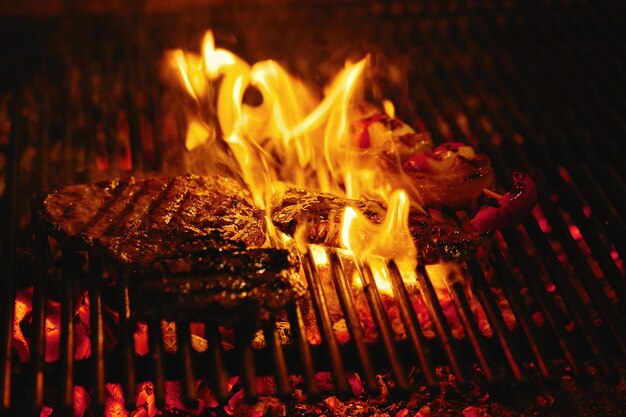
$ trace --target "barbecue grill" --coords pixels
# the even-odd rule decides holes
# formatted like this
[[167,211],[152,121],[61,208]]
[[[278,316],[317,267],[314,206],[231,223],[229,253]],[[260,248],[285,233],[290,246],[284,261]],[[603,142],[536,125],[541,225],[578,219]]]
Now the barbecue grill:
[[[220,402],[231,398],[228,375],[239,375],[247,400],[258,400],[256,376],[272,375],[278,396],[286,400],[294,393],[290,375],[303,375],[303,390],[311,400],[322,396],[315,373],[330,370],[336,395],[345,398],[352,394],[347,372],[357,369],[368,392],[378,392],[377,373],[387,372],[400,398],[423,384],[434,392],[439,388],[438,366],[447,365],[460,385],[469,384],[471,364],[477,363],[488,386],[553,382],[571,374],[581,386],[599,379],[617,384],[626,352],[625,315],[626,195],[626,108],[623,95],[625,51],[625,5],[617,1],[512,1],[482,4],[447,1],[432,4],[367,2],[327,4],[289,3],[273,6],[260,2],[235,6],[193,3],[194,10],[168,9],[156,2],[134,2],[126,9],[65,3],[38,15],[3,7],[0,28],[0,154],[2,230],[1,375],[2,409],[5,415],[38,414],[45,403],[61,413],[71,413],[75,384],[90,388],[93,410],[103,410],[107,383],[121,383],[127,409],[134,410],[138,382],[152,380],[157,405],[165,404],[166,380],[180,380],[183,400],[192,405],[197,398],[196,379],[206,377]],[[321,344],[309,343],[302,303],[262,328],[266,346],[257,349],[251,341],[257,329],[237,328],[234,350],[224,349],[219,328],[206,324],[207,351],[193,350],[189,323],[176,323],[177,352],[166,350],[160,322],[148,323],[149,355],[135,354],[131,272],[112,269],[98,252],[72,247],[58,247],[38,223],[37,211],[43,191],[56,186],[123,175],[159,173],[178,174],[194,168],[184,149],[186,103],[160,82],[159,61],[166,47],[193,47],[208,26],[222,30],[222,40],[251,61],[271,56],[312,80],[324,78],[344,61],[343,45],[382,51],[391,62],[399,57],[408,74],[407,83],[388,86],[402,118],[429,131],[436,143],[463,140],[490,155],[501,190],[507,190],[514,169],[531,173],[539,188],[539,204],[533,215],[516,228],[497,231],[488,253],[466,265],[464,279],[447,283],[447,291],[463,332],[462,339],[455,338],[426,266],[418,267],[416,283],[437,337],[426,338],[396,264],[389,262],[387,269],[405,337],[397,341],[369,265],[357,265],[378,338],[376,343],[365,342],[340,250],[312,247],[300,254],[310,302],[321,336]],[[33,286],[30,359],[24,363],[17,357],[13,341],[15,290]],[[74,360],[74,316],[79,286],[88,287],[92,352],[88,359]],[[46,305],[50,299],[60,300],[60,353],[58,361],[45,362]],[[348,344],[338,343],[328,308],[329,296],[339,300],[351,338]],[[118,307],[117,346],[111,351],[105,349],[106,303]],[[324,250],[335,294],[322,286],[316,252]],[[478,302],[493,334],[484,336],[472,305]],[[501,309],[503,298],[513,311],[515,326],[511,331]],[[465,212],[432,213],[465,224]],[[61,252],[57,282],[51,274],[54,251]],[[288,344],[280,327],[289,322]],[[418,377],[409,376],[411,366],[418,370]],[[115,276],[116,287],[104,285]]]

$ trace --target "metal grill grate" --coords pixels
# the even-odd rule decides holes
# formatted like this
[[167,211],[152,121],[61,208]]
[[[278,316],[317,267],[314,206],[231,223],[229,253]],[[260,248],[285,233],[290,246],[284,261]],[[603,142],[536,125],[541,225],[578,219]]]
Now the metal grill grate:
[[[312,253],[301,255],[323,343],[317,347],[308,343],[302,309],[297,305],[287,312],[292,331],[292,343],[284,346],[274,322],[264,329],[268,348],[258,351],[251,346],[249,329],[236,330],[236,350],[224,352],[218,328],[206,325],[209,350],[201,355],[192,350],[189,323],[177,323],[178,354],[166,353],[160,323],[149,323],[150,356],[135,356],[128,272],[118,270],[119,347],[110,354],[104,351],[102,260],[96,252],[88,254],[92,357],[82,361],[73,361],[73,316],[77,270],[86,257],[74,248],[63,248],[62,262],[61,354],[58,363],[44,363],[45,304],[50,295],[48,238],[29,214],[30,195],[50,185],[139,172],[180,172],[186,169],[181,140],[184,136],[183,103],[173,100],[157,81],[158,58],[163,47],[174,44],[213,23],[227,25],[238,17],[235,11],[219,8],[199,17],[130,15],[127,21],[98,16],[71,15],[41,22],[34,28],[21,27],[28,18],[9,18],[1,31],[8,49],[2,57],[1,111],[11,127],[0,131],[5,187],[2,196],[3,285],[0,322],[2,410],[8,411],[27,404],[37,410],[43,405],[45,389],[60,380],[58,404],[63,412],[71,410],[74,383],[92,386],[94,405],[103,407],[106,381],[121,381],[128,408],[134,408],[136,381],[152,379],[158,404],[164,403],[166,378],[180,379],[187,402],[194,402],[196,377],[210,377],[219,400],[228,400],[227,374],[240,374],[248,399],[256,399],[255,375],[274,374],[279,396],[290,396],[289,374],[302,373],[310,397],[321,395],[314,376],[319,369],[331,370],[338,395],[351,394],[345,370],[358,368],[368,391],[376,392],[375,372],[388,368],[400,391],[411,390],[405,364],[419,367],[423,383],[437,390],[436,366],[447,363],[461,384],[467,383],[467,363],[477,362],[490,384],[502,381],[501,364],[516,381],[527,381],[537,372],[547,380],[559,380],[561,373],[552,360],[563,357],[580,383],[591,378],[584,363],[590,358],[609,381],[619,378],[613,360],[626,356],[625,315],[626,285],[622,260],[626,258],[626,226],[624,222],[626,108],[623,95],[625,51],[624,4],[617,2],[531,2],[507,2],[503,5],[464,6],[452,1],[426,7],[396,2],[395,8],[375,3],[339,5],[320,31],[337,28],[346,9],[359,17],[345,36],[348,40],[358,32],[379,41],[378,46],[406,54],[410,70],[408,97],[399,104],[407,118],[423,124],[437,142],[460,140],[476,145],[490,155],[501,187],[506,190],[514,168],[532,173],[540,191],[540,210],[516,229],[499,231],[488,255],[490,268],[484,271],[478,261],[468,263],[472,291],[485,313],[494,336],[487,338],[480,332],[462,283],[453,283],[448,290],[465,334],[463,341],[455,339],[424,266],[418,269],[418,283],[437,337],[426,339],[396,266],[391,262],[387,269],[407,338],[395,341],[367,264],[360,267],[365,293],[380,340],[374,347],[364,341],[349,291],[346,274],[336,250],[328,250],[334,284],[351,334],[351,344],[338,344]],[[12,353],[13,309],[16,286],[34,284],[31,362],[21,365]],[[16,272],[16,247],[25,244],[35,248],[36,265],[33,283],[23,283]],[[516,317],[517,328],[509,332],[492,289],[501,288]],[[314,26],[328,15],[311,5],[285,9]],[[33,148],[37,170],[25,172],[26,152]],[[173,20],[179,30],[151,38],[154,33]],[[82,29],[94,37],[90,41],[71,38]],[[546,323],[540,328],[531,317],[539,311]],[[115,30],[129,42],[106,36],[111,29]],[[98,167],[98,156],[106,155],[107,168]],[[449,218],[464,219],[464,213],[445,213]],[[18,395],[16,387],[29,387]],[[254,57],[264,52],[248,51]]]

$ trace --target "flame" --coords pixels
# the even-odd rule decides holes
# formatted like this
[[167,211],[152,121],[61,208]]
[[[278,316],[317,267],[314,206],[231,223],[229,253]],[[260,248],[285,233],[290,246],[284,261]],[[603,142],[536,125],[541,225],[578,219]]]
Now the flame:
[[[266,210],[266,218],[270,219],[271,199],[288,184],[320,190],[352,198],[373,198],[383,201],[387,208],[387,215],[381,224],[374,224],[350,207],[344,213],[341,238],[343,246],[359,257],[384,256],[395,260],[403,272],[410,275],[416,266],[417,252],[408,230],[408,213],[411,202],[417,201],[410,187],[405,189],[389,175],[381,175],[381,163],[354,143],[354,123],[364,116],[362,111],[355,111],[363,101],[364,73],[371,59],[367,56],[356,62],[347,62],[321,95],[285,70],[278,62],[271,60],[260,61],[251,65],[230,51],[217,47],[213,31],[207,31],[202,42],[201,56],[177,50],[170,53],[169,64],[177,69],[178,78],[190,97],[196,101],[201,116],[190,116],[186,147],[190,152],[217,137],[229,149],[222,164],[243,181],[251,193],[256,206]],[[253,105],[245,101],[246,93],[253,90],[257,92],[261,100]],[[386,99],[382,104],[385,113],[391,118],[396,114],[392,102]],[[376,127],[379,137],[391,138],[391,133],[380,122]],[[282,242],[269,221],[269,242]],[[302,247],[305,232],[299,229],[298,246]],[[386,273],[375,271],[381,282],[385,281]],[[371,106],[366,109],[371,114],[382,111]]]
[[366,217],[350,206],[345,209],[341,229],[341,245],[357,256],[367,260],[372,270],[377,286],[382,292],[391,293],[391,289],[388,278],[385,263],[380,261],[380,257],[394,260],[398,266],[404,279],[408,280],[414,277],[414,272],[417,265],[417,249],[411,235],[408,224],[408,218],[410,205],[408,196],[404,190],[395,190],[389,198],[387,211],[384,221],[380,224],[374,224]]

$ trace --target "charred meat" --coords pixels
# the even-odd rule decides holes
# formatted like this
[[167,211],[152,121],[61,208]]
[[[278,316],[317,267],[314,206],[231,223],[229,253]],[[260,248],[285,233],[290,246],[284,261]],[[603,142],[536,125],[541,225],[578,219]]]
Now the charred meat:
[[298,274],[298,263],[295,255],[285,250],[268,248],[242,249],[215,249],[203,239],[191,239],[181,246],[177,252],[158,258],[149,266],[137,272],[142,278],[133,280],[135,293],[141,294],[137,301],[137,310],[144,319],[160,319],[189,321],[204,317],[226,326],[238,324],[243,320],[254,318],[260,321],[267,320],[272,313],[285,307],[304,294],[305,288]]
[[191,174],[172,178],[160,177],[141,179],[129,178],[82,185],[70,185],[48,195],[44,202],[44,216],[57,239],[89,247],[95,246],[104,250],[113,259],[123,264],[147,265],[158,257],[171,252],[192,238],[203,236],[214,248],[249,248],[262,246],[265,240],[265,225],[263,213],[254,207],[247,193],[235,180],[217,176],[199,176]]
[[233,179],[215,176],[186,175],[181,177],[114,180],[92,184],[67,186],[49,195],[44,202],[44,216],[55,237],[68,243],[101,250],[109,259],[131,271],[132,301],[138,316],[146,319],[191,320],[210,320],[227,326],[266,319],[271,313],[293,303],[304,291],[298,275],[296,258],[286,250],[260,248],[265,242],[265,220],[262,212],[254,207],[246,191]]
[[[292,188],[286,191],[281,197],[275,199],[272,209],[272,219],[277,228],[284,232],[293,236],[299,227],[305,227],[305,237],[309,243],[320,244],[337,247],[340,243],[341,220],[344,209],[348,206],[354,207],[374,223],[379,224],[384,221],[386,209],[381,203],[371,200],[352,200],[325,193],[321,193]],[[461,261],[471,256],[484,238],[485,234],[475,233],[466,233],[457,227],[431,218],[417,211],[412,209],[409,215],[409,226],[412,237],[416,243],[420,259],[423,263],[433,263],[441,261]]]

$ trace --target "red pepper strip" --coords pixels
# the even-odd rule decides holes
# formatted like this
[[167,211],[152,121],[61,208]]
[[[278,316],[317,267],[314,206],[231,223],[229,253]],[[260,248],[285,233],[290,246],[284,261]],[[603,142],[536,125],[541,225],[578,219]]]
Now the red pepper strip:
[[534,182],[531,177],[524,173],[516,172],[513,175],[514,183],[512,189],[507,193],[498,199],[496,207],[492,206],[488,206],[480,210],[471,221],[472,226],[479,231],[485,231],[515,226],[520,223],[531,213],[537,202],[537,190]]

